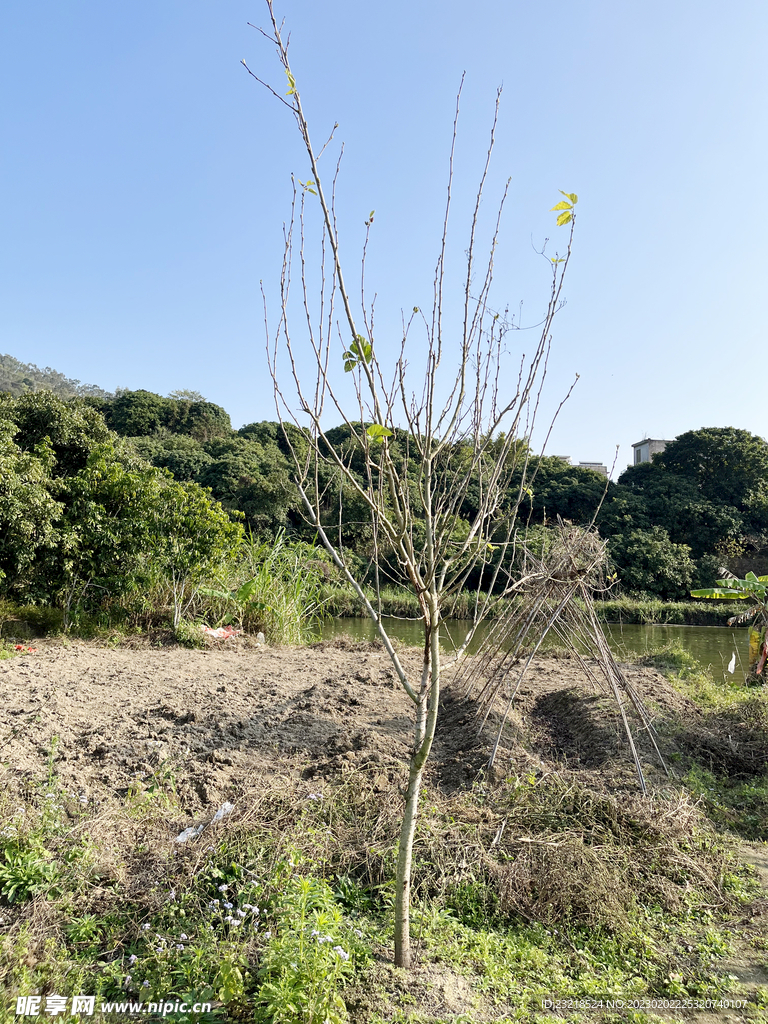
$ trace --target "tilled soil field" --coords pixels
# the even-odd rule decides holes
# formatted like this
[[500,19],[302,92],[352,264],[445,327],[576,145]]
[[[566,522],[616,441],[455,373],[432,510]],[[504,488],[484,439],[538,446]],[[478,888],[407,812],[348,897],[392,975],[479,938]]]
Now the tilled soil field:
[[[215,813],[231,800],[229,826],[240,829],[262,794],[283,792],[285,806],[302,806],[335,788],[324,784],[344,775],[339,793],[361,785],[390,809],[401,806],[397,789],[405,780],[412,733],[412,705],[400,686],[386,653],[376,644],[339,639],[299,648],[262,647],[240,637],[200,651],[142,644],[113,648],[78,642],[38,641],[36,650],[0,662],[0,794],[11,817],[16,797],[40,801],[61,793],[73,830],[88,827],[97,838],[99,883],[89,894],[89,913],[114,912],[113,884],[121,885],[121,899],[159,901],[165,889],[158,882],[175,862],[180,837],[209,827]],[[565,781],[560,795],[579,787],[600,806],[625,809],[630,819],[648,821],[655,805],[673,814],[680,776],[694,760],[748,779],[765,760],[765,736],[756,721],[704,712],[655,669],[640,665],[624,666],[624,673],[651,713],[662,751],[679,775],[668,778],[654,759],[651,744],[636,723],[634,731],[653,801],[640,814],[637,779],[615,703],[591,683],[575,658],[549,656],[535,662],[523,680],[507,722],[493,774],[486,767],[501,716],[495,712],[479,734],[475,704],[463,696],[447,670],[438,729],[426,780],[449,797],[479,780],[509,784],[509,777]],[[764,951],[766,899],[761,896],[729,923],[735,940],[720,968],[756,1004],[768,986]],[[467,978],[423,963],[414,975],[410,999],[443,1015],[467,1008],[474,998]],[[44,956],[48,907],[44,900],[15,908],[4,926],[18,930],[29,917],[40,936],[34,956]],[[536,867],[529,824],[515,840],[513,821],[502,840],[516,853],[518,867]],[[566,834],[539,836],[539,854],[580,842],[577,818]],[[741,856],[754,865],[764,886],[768,878],[765,843],[742,846]],[[141,816],[138,798],[154,788],[176,799],[157,802],[156,814]],[[418,678],[422,652],[404,647],[398,654],[413,679]],[[481,803],[468,810],[484,828],[493,816]],[[714,1024],[715,1018],[706,1013],[685,1016],[698,1024]],[[355,856],[367,857],[367,831]],[[680,804],[690,817],[700,813],[686,801]],[[502,837],[506,817],[490,846]]]
[[[41,643],[35,652],[0,662],[0,745],[8,785],[25,787],[54,771],[62,786],[88,800],[122,799],[137,778],[148,778],[162,765],[173,772],[183,807],[193,813],[259,777],[297,768],[307,777],[332,775],[354,761],[381,765],[382,785],[406,765],[411,734],[411,704],[399,685],[386,653],[374,644],[338,640],[301,648],[238,646],[201,650],[143,647],[114,649],[81,643]],[[507,729],[504,755],[517,759],[563,763],[588,771],[631,772],[629,757],[612,702],[596,693],[573,660],[544,658],[534,665],[521,690]],[[479,738],[472,706],[451,690],[449,674],[430,773],[447,790],[470,784],[487,759],[494,731],[491,723]],[[670,717],[695,723],[701,713],[654,669],[633,666],[627,669],[633,683],[661,721]],[[421,653],[408,648],[400,656],[416,677]]]

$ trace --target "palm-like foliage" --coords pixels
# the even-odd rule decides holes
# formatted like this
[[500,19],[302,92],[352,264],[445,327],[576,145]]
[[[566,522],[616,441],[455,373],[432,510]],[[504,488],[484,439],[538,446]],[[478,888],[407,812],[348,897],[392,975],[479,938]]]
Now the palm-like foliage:
[[768,576],[758,576],[749,571],[744,579],[729,577],[716,581],[717,587],[691,591],[691,596],[711,599],[746,600],[753,602],[753,606],[744,612],[728,620],[729,625],[752,623],[750,630],[750,680],[766,684],[766,664],[768,660]]

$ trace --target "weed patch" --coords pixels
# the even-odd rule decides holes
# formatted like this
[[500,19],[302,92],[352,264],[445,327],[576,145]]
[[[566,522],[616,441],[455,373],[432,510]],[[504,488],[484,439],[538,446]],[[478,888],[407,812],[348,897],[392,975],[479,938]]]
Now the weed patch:
[[643,657],[640,661],[661,670],[679,690],[691,698],[702,711],[704,721],[694,729],[677,722],[671,734],[684,750],[685,781],[691,792],[699,798],[709,817],[717,824],[748,840],[768,841],[768,695],[761,689],[718,683],[686,651],[675,645],[668,645]]
[[[352,741],[328,758],[274,748],[274,764],[227,774],[227,790],[204,799],[192,795],[190,781],[207,765],[219,773],[220,762],[184,752],[200,736],[183,721],[188,704],[165,697],[135,761],[115,785],[99,785],[98,774],[128,749],[108,737],[94,737],[93,768],[83,789],[67,789],[60,780],[78,747],[64,735],[37,747],[39,778],[7,772],[0,802],[0,983],[9,1006],[23,994],[91,994],[107,1003],[125,1000],[211,1003],[210,1013],[168,1015],[174,1020],[360,1024],[375,1022],[544,1021],[541,998],[715,998],[740,992],[727,964],[748,946],[756,963],[768,945],[755,873],[739,861],[733,833],[759,835],[766,793],[760,775],[732,776],[726,791],[725,776],[685,747],[675,780],[652,776],[652,797],[643,799],[610,761],[593,770],[544,760],[520,749],[497,779],[480,775],[471,788],[440,790],[443,768],[436,762],[423,790],[415,849],[414,904],[411,939],[417,966],[409,976],[391,967],[394,865],[402,804],[402,765],[390,748]],[[740,722],[756,737],[766,725],[762,694],[719,688],[679,654],[663,654],[680,690],[700,693],[700,714],[686,736]],[[361,700],[367,687],[389,700],[388,680],[373,674],[370,644],[353,650]],[[295,713],[328,714],[325,691],[301,684]],[[556,1019],[608,1021],[611,1016],[572,1010]],[[448,729],[440,755],[455,761],[459,745]],[[307,652],[329,671],[336,647]],[[229,754],[240,765],[240,736],[233,733]],[[231,688],[232,662],[215,662]],[[235,809],[211,821],[225,797]],[[746,1020],[759,1020],[755,992]],[[672,709],[693,706],[673,695]],[[647,1024],[653,1018],[639,1011],[632,1019]],[[450,728],[467,731],[459,717]],[[252,662],[260,669],[268,650]]]

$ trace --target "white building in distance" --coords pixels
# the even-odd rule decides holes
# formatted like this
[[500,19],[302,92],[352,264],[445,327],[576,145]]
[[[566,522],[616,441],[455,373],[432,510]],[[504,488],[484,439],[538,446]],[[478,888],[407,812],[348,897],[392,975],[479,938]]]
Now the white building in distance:
[[595,462],[587,462],[579,461],[579,467],[589,469],[606,477],[608,476],[608,468],[604,464]]
[[672,443],[668,440],[647,438],[632,445],[634,452],[633,465],[650,462],[653,456],[664,450],[668,443]]

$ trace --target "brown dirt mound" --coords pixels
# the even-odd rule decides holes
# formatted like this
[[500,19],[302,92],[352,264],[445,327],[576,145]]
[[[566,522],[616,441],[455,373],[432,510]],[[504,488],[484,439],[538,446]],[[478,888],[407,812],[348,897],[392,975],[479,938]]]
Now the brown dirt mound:
[[62,785],[90,797],[124,794],[137,776],[149,776],[162,765],[172,768],[184,806],[191,810],[216,800],[253,775],[279,772],[281,761],[301,761],[316,766],[338,759],[378,753],[383,761],[403,759],[409,736],[409,702],[397,685],[385,654],[369,645],[311,648],[266,648],[200,651],[177,649],[109,649],[78,643],[67,647],[47,645],[35,653],[0,662],[0,735],[4,762],[12,778],[27,784],[44,779],[50,758]]
[[[101,800],[123,796],[139,776],[150,777],[161,766],[173,773],[183,808],[191,812],[222,798],[256,776],[288,771],[288,764],[301,766],[305,776],[334,774],[353,762],[381,765],[382,783],[403,771],[412,737],[412,705],[400,688],[385,652],[376,643],[341,641],[301,648],[229,647],[201,651],[147,646],[113,649],[83,643],[39,645],[38,652],[0,662],[0,740],[8,778],[23,786],[37,783],[47,775],[49,761],[65,788]],[[575,660],[543,658],[533,665],[516,700],[502,743],[500,766],[561,764],[581,772],[611,776],[616,784],[633,786],[631,764],[616,707],[587,681]],[[492,719],[480,735],[473,705],[452,692],[448,682],[429,773],[446,792],[472,784],[486,763],[496,729]],[[655,669],[632,665],[625,671],[663,728],[668,722],[684,723],[688,743],[711,744],[702,713]],[[418,649],[403,649],[400,656],[416,675],[422,654]],[[650,744],[638,736],[645,759],[650,761]]]

